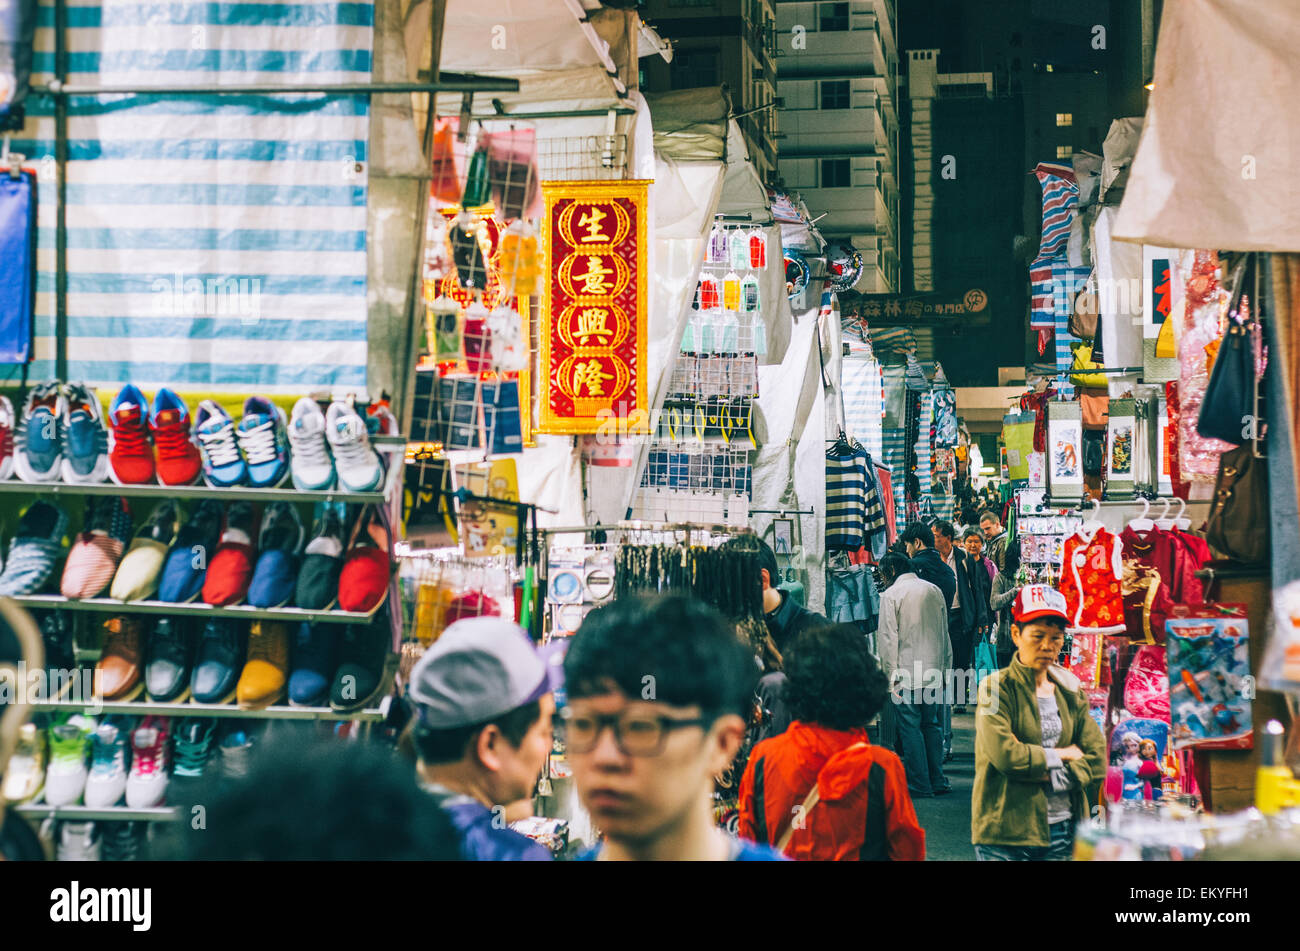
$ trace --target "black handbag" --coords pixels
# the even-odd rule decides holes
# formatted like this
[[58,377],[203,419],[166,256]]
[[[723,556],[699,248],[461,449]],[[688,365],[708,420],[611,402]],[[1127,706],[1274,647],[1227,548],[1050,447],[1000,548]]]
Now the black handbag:
[[[1218,439],[1233,445],[1240,445],[1248,439],[1253,431],[1252,418],[1255,414],[1256,385],[1253,335],[1259,326],[1253,322],[1242,322],[1229,316],[1229,325],[1218,350],[1197,421],[1197,431],[1202,437]],[[1238,280],[1229,314],[1236,314],[1247,276],[1254,270],[1252,265]],[[1257,308],[1257,296],[1250,304]]]

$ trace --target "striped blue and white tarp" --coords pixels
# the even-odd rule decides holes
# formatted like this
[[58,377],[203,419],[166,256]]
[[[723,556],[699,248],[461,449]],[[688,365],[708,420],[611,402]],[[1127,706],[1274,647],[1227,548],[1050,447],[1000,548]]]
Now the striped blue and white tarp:
[[884,429],[882,433],[882,449],[883,463],[891,469],[891,489],[894,499],[896,529],[900,535],[906,525],[905,487],[906,477],[906,429]]
[[918,500],[929,495],[931,491],[932,465],[931,449],[932,445],[933,392],[923,393],[920,400],[920,414],[917,440],[915,446],[917,462]]
[[[70,378],[108,386],[125,383],[204,390],[291,392],[318,387],[364,388],[366,380],[366,174],[369,102],[364,95],[149,95],[81,97],[69,99],[67,188],[68,354]],[[373,7],[371,2],[142,2],[70,0],[67,13],[69,82],[80,84],[208,84],[365,82],[371,79]],[[36,170],[39,186],[35,380],[55,374],[55,224],[54,103],[36,93],[28,99],[28,125],[12,144]],[[32,81],[40,85],[52,78],[54,67],[54,3],[41,0]]]
[[844,358],[842,365],[842,391],[844,403],[846,430],[864,446],[874,461],[881,460],[881,439],[883,408],[882,380],[879,363],[875,359],[851,356]]

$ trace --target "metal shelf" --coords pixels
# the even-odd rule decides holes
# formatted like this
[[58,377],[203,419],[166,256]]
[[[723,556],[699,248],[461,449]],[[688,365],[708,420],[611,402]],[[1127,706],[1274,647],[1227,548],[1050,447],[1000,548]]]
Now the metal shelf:
[[[391,495],[391,490],[401,477],[401,465],[393,465],[390,460],[382,490],[362,493],[338,490],[322,491],[297,490],[290,484],[281,488],[215,487],[205,485],[171,486],[154,484],[120,485],[111,482],[84,484],[58,482],[34,483],[10,480],[0,482],[0,493],[18,494],[86,496],[91,495],[112,495],[133,498],[171,498],[181,502],[188,500],[213,498],[228,501],[343,502],[359,504],[384,503]],[[378,437],[382,445],[405,446],[405,439],[401,437]],[[400,459],[401,452],[385,449],[385,455]]]
[[133,809],[125,807],[93,808],[79,805],[55,806],[39,803],[15,806],[12,811],[23,817],[42,820],[47,818],[68,820],[91,821],[128,821],[167,822],[176,821],[180,818],[178,809],[171,807],[159,807],[144,809]]
[[180,604],[151,600],[125,602],[109,598],[69,599],[60,595],[22,595],[11,599],[27,608],[60,609],[120,614],[156,614],[193,617],[280,620],[288,622],[339,623],[364,623],[370,621],[383,602],[369,613],[335,610],[312,610],[293,607],[268,608],[264,609],[246,605],[216,607],[196,602]]
[[218,717],[222,718],[377,722],[386,718],[391,702],[391,697],[385,697],[379,706],[351,712],[340,712],[327,707],[273,706],[257,709],[247,709],[231,704],[205,704],[190,702],[174,703],[142,702],[108,702],[55,700],[51,701],[35,701],[31,704],[33,711],[40,712],[96,710],[98,715],[115,714],[136,716],[193,717]]

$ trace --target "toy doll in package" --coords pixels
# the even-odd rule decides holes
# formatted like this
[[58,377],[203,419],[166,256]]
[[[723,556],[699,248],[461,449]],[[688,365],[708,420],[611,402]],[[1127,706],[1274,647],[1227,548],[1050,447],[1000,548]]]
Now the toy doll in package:
[[1250,674],[1247,609],[1244,604],[1209,604],[1193,606],[1178,605],[1166,623],[1173,741],[1175,748],[1248,749],[1252,747],[1252,713],[1253,681]]
[[[1160,767],[1168,745],[1169,725],[1157,719],[1130,717],[1119,722],[1112,733],[1109,749],[1110,763],[1105,784],[1105,792],[1107,800],[1158,798],[1163,786],[1163,772]],[[1149,764],[1154,764],[1157,771],[1154,775]]]

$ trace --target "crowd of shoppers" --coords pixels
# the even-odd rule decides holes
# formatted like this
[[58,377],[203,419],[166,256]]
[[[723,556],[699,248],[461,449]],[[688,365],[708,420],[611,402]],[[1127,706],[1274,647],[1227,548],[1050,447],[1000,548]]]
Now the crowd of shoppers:
[[[1105,770],[1104,743],[1075,677],[1056,665],[1066,631],[1065,599],[1045,584],[1017,588],[1018,546],[1009,546],[997,513],[986,511],[963,531],[943,520],[909,525],[878,565],[883,585],[874,640],[857,624],[831,624],[776,586],[776,556],[762,543],[758,562],[768,632],[757,654],[712,607],[679,595],[622,598],[589,613],[558,668],[544,660],[522,629],[502,618],[467,618],[451,625],[414,666],[408,684],[409,722],[399,744],[408,759],[338,744],[268,750],[249,777],[212,792],[209,823],[227,827],[223,836],[190,835],[177,844],[178,854],[204,858],[442,858],[456,860],[551,860],[550,850],[509,828],[510,820],[530,813],[531,797],[560,730],[580,803],[602,836],[578,858],[597,860],[918,860],[926,856],[926,839],[912,801],[952,792],[943,765],[951,753],[951,713],[965,703],[962,675],[978,643],[995,643],[999,668],[979,682],[971,838],[980,860],[1056,860],[1070,857],[1074,833]],[[719,828],[712,809],[715,778],[742,762],[736,837]],[[321,818],[319,823],[292,823],[255,801]],[[372,829],[378,799],[392,821]],[[555,695],[562,684],[566,702],[557,713]]]

